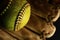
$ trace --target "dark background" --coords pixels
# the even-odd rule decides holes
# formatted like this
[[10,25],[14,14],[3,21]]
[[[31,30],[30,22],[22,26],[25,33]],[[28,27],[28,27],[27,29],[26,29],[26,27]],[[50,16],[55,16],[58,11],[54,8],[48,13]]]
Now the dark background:
[[54,24],[56,27],[56,31],[54,35],[52,35],[54,36],[46,40],[60,40],[60,17]]

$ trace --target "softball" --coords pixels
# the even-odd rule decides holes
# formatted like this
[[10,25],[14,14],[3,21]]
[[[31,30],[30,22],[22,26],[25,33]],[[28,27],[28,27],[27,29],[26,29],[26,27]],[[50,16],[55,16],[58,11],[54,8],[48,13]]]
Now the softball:
[[2,21],[2,26],[5,26],[3,27],[9,30],[17,31],[22,29],[27,23],[30,17],[30,4],[26,2],[28,1],[25,0],[11,0],[6,7],[1,14],[2,14],[1,17],[2,15],[1,23]]

